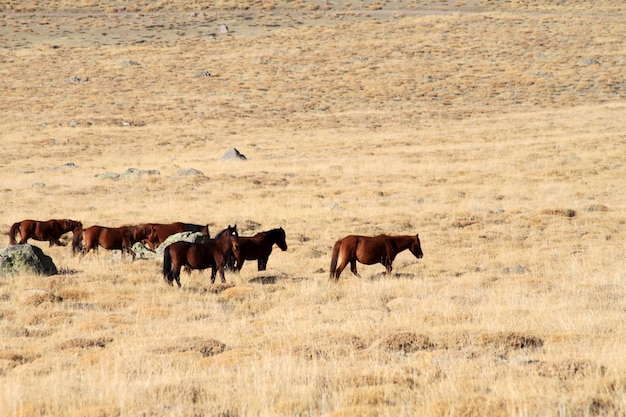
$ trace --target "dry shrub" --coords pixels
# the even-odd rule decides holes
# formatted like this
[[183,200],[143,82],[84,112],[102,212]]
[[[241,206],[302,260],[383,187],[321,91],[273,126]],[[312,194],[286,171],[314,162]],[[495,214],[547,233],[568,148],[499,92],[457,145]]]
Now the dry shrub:
[[73,288],[63,288],[58,291],[58,296],[62,298],[63,300],[68,301],[84,300],[90,298],[91,295],[90,292]]
[[600,204],[593,204],[588,206],[584,209],[589,212],[605,212],[609,211],[609,208],[607,206]]
[[544,341],[540,338],[535,336],[522,334],[513,332],[511,333],[502,332],[494,335],[490,334],[486,334],[481,337],[484,346],[492,346],[497,349],[502,349],[506,350],[513,349],[533,349],[541,347],[544,345]]
[[178,339],[173,343],[161,348],[154,349],[154,353],[169,353],[176,352],[180,353],[189,352],[198,352],[204,357],[214,356],[223,352],[226,350],[226,345],[214,339],[197,337],[187,337]]
[[27,337],[31,336],[31,331],[22,325],[15,325],[3,324],[0,328],[0,335],[11,338],[16,337]]
[[371,406],[375,407],[379,406],[383,406],[387,407],[396,405],[402,396],[402,389],[395,385],[390,384],[386,385],[366,386],[357,387],[349,391],[347,402],[349,405],[360,406]]
[[455,415],[466,417],[480,417],[484,416],[497,417],[507,417],[511,415],[509,407],[505,400],[497,398],[487,398],[483,396],[475,396],[477,397],[457,399],[454,403],[450,402],[450,403],[441,404],[441,411],[446,411],[438,415],[449,415],[450,412]]
[[208,286],[202,290],[206,292],[213,294],[220,294],[229,289],[234,287],[235,285],[236,284],[228,283],[219,283]]
[[305,345],[296,346],[291,350],[294,356],[308,360],[326,359],[327,360],[332,357],[326,349],[315,346]]
[[256,292],[254,288],[245,286],[234,286],[223,290],[219,297],[219,302],[241,302],[253,296],[255,292]]
[[261,276],[255,277],[249,280],[248,282],[252,284],[259,284],[263,285],[276,284],[277,282],[281,277],[280,277],[276,275],[264,275],[266,276]]
[[359,370],[363,374],[352,375],[342,380],[341,386],[352,387],[371,386],[391,384],[395,386],[401,386],[412,390],[419,386],[419,382],[415,379],[424,375],[420,369],[401,369],[394,367],[386,367],[376,372],[366,372],[363,370]]
[[35,360],[40,357],[40,355],[31,353],[30,354],[22,352],[19,353],[10,351],[0,351],[0,376],[6,375],[10,371],[18,366],[29,363]]
[[378,340],[373,343],[372,347],[378,347],[386,351],[406,354],[410,354],[419,351],[435,349],[435,345],[428,336],[418,334],[411,332],[401,332],[399,333],[392,334]]
[[165,383],[157,385],[151,388],[151,392],[147,394],[153,396],[156,400],[163,402],[172,402],[177,403],[182,401],[186,404],[205,404],[208,398],[214,399],[215,395],[211,391],[212,387],[205,386],[202,382],[192,378],[181,382],[173,383]]
[[606,371],[606,367],[598,365],[589,361],[579,360],[567,360],[555,363],[539,362],[532,364],[538,376],[550,378],[557,378],[561,380],[582,379],[595,374],[603,375]]
[[38,306],[44,303],[62,302],[62,298],[57,296],[50,292],[42,289],[30,289],[32,290],[27,290],[21,293],[18,300],[21,304],[27,305]]
[[576,211],[572,209],[547,209],[542,211],[542,214],[558,216],[571,218],[576,216]]
[[0,351],[0,360],[4,360],[8,361],[15,362],[18,364],[21,364],[29,362],[35,359],[37,357],[31,356],[25,356],[25,355],[21,353],[17,353],[10,351]]
[[375,417],[383,415],[388,415],[389,408],[380,409],[372,406],[360,406],[355,406],[343,407],[338,409],[329,414],[328,417]]
[[76,338],[67,340],[57,345],[57,350],[78,349],[103,348],[113,341],[113,338],[107,337],[101,337],[97,338]]
[[308,340],[293,347],[292,352],[295,356],[301,357],[309,360],[318,359],[327,359],[335,357],[343,357],[357,351],[365,349],[367,345],[363,339],[351,333],[338,331],[336,332],[325,333],[314,336],[307,336]]

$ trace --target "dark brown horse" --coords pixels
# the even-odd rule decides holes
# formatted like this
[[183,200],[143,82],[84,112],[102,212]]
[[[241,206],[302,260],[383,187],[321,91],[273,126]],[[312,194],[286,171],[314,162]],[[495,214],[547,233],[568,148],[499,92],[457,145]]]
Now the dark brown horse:
[[[357,261],[369,265],[380,263],[386,268],[386,274],[390,276],[392,269],[392,263],[397,254],[407,249],[418,259],[423,257],[419,236],[417,235],[409,235],[391,236],[383,234],[378,236],[373,237],[350,235],[338,240],[335,244],[332,251],[332,258],[330,268],[330,278],[338,279],[341,273],[349,262],[351,266],[351,272],[358,277],[360,277],[357,271]],[[337,268],[337,264],[340,253],[342,260]]]
[[137,242],[148,239],[155,233],[154,228],[148,225],[123,226],[114,228],[99,226],[95,225],[75,232],[72,244],[73,253],[81,252],[81,239],[84,243],[81,254],[85,255],[92,249],[96,252],[99,246],[109,250],[122,250],[122,258],[124,258],[126,252],[130,253],[134,260],[134,254],[131,250],[132,245]]
[[154,227],[156,232],[153,238],[147,241],[147,245],[152,249],[154,249],[164,242],[171,235],[184,232],[198,232],[204,234],[208,238],[210,238],[209,228],[208,225],[201,225],[178,222],[167,224],[151,223],[147,224]]
[[41,241],[49,241],[49,246],[57,245],[64,246],[59,240],[62,235],[68,232],[73,231],[77,228],[82,228],[82,222],[68,219],[52,219],[47,221],[25,220],[13,224],[10,229],[9,233],[10,245],[16,245],[15,233],[19,231],[20,235],[20,239],[19,244],[25,244],[29,238]]
[[180,271],[184,267],[190,270],[195,269],[202,270],[212,267],[211,283],[214,283],[217,270],[220,274],[221,282],[225,282],[224,269],[226,258],[226,254],[231,250],[238,259],[239,253],[238,235],[236,225],[232,228],[229,224],[228,228],[219,233],[215,239],[211,239],[204,243],[193,243],[182,241],[175,242],[165,248],[164,252],[163,267],[163,278],[172,286],[174,279],[180,288]]
[[283,227],[262,232],[250,237],[239,237],[240,260],[235,264],[233,257],[229,255],[227,269],[238,272],[241,270],[245,260],[257,260],[257,265],[258,271],[262,271],[266,270],[269,257],[275,244],[283,251],[287,250],[286,236]]

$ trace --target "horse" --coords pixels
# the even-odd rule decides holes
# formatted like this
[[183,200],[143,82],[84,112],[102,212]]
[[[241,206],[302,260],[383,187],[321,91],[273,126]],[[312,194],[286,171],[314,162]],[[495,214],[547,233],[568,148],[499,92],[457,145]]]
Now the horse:
[[266,270],[269,257],[275,244],[283,251],[287,250],[286,236],[283,227],[262,232],[250,237],[239,237],[239,242],[240,258],[236,266],[232,256],[228,256],[227,269],[238,272],[242,269],[245,260],[257,260],[257,265],[258,271],[264,271]]
[[[330,268],[330,278],[337,280],[345,267],[350,263],[351,267],[351,271],[355,276],[360,277],[356,267],[358,262],[368,265],[379,263],[386,267],[386,275],[389,276],[392,270],[392,262],[399,253],[407,249],[409,249],[414,256],[419,259],[423,257],[419,235],[407,235],[391,236],[384,234],[372,237],[353,235],[349,235],[340,240],[336,241],[332,250],[332,256]],[[342,260],[337,268],[337,264],[340,253]]]
[[[82,256],[86,255],[92,248],[96,252],[99,246],[109,250],[122,250],[122,259],[127,251],[134,258],[135,256],[130,247],[135,243],[153,237],[155,231],[153,227],[148,225],[123,226],[114,228],[95,225],[79,231],[75,232],[72,244],[73,252],[75,254],[80,251]],[[84,240],[84,246],[81,252],[81,240]]]
[[78,228],[82,228],[82,222],[69,219],[52,219],[47,221],[27,220],[23,220],[12,225],[9,232],[10,245],[16,245],[15,233],[19,231],[20,235],[20,239],[19,244],[25,244],[29,238],[41,241],[49,241],[50,248],[52,245],[65,246],[59,239],[64,234],[68,232],[73,231]]
[[226,255],[229,251],[233,251],[235,257],[239,258],[239,251],[238,234],[236,226],[229,226],[213,238],[203,243],[194,243],[182,241],[175,242],[165,248],[163,262],[163,278],[172,286],[175,279],[179,288],[181,287],[180,278],[180,271],[184,267],[190,270],[195,269],[202,270],[212,267],[211,283],[215,283],[216,272],[219,271],[222,284],[225,282],[224,269],[226,259]]
[[154,249],[162,243],[170,236],[177,233],[188,232],[199,232],[203,234],[208,238],[210,238],[209,228],[208,225],[201,225],[178,222],[167,224],[151,223],[147,224],[154,227],[156,232],[152,239],[148,239],[146,242],[151,249]]

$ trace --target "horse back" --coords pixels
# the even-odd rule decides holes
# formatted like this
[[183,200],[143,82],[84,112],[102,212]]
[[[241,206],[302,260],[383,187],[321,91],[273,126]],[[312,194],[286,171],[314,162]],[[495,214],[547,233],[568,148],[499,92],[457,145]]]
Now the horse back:
[[388,236],[384,235],[377,236],[351,236],[350,242],[351,244],[352,256],[356,257],[362,264],[372,264],[382,262],[380,261],[388,257],[389,249],[389,243]]
[[[263,237],[260,233],[256,235],[248,237],[238,237],[239,249],[241,259],[249,260],[253,260],[263,255],[263,253],[267,251],[266,245],[263,245]],[[271,244],[270,247],[271,252]]]
[[215,256],[214,251],[210,243],[196,243],[181,241],[171,243],[168,248],[173,265],[186,266],[193,269],[205,269],[215,265]]
[[209,230],[208,225],[201,225],[186,223],[182,223],[184,231],[201,233],[205,235],[209,236]]
[[97,246],[101,246],[106,249],[111,250],[119,250],[124,249],[126,243],[123,235],[122,228],[113,228],[101,226],[92,226],[84,230],[83,237],[86,248],[92,248]]
[[181,233],[185,231],[184,224],[180,222],[174,222],[176,223],[165,224],[155,223],[151,223],[147,225],[154,227],[158,240],[158,244],[160,244],[166,240],[170,236],[177,233]]

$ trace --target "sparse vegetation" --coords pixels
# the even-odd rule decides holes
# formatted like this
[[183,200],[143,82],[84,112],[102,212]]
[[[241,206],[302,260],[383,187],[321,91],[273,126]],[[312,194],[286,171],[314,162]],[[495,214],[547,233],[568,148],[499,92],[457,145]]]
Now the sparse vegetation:
[[[624,14],[620,2],[403,1],[257,1],[244,8],[237,2],[222,0],[212,9],[205,3],[165,0],[155,3],[73,2],[7,2],[1,24],[0,231],[21,219],[73,218],[88,226],[180,221],[209,224],[212,234],[235,222],[243,235],[282,226],[287,232],[288,252],[275,250],[264,273],[248,262],[239,275],[226,274],[227,283],[210,286],[210,272],[184,274],[180,291],[163,282],[159,261],[123,261],[106,251],[79,260],[70,249],[33,241],[52,257],[61,274],[0,277],[0,416],[295,416],[620,416],[626,414],[626,266],[625,262],[626,92],[624,81]],[[393,277],[384,277],[382,266],[359,266],[362,280],[345,271],[338,282],[328,281],[331,244],[347,234],[383,234],[419,233],[425,258],[417,261],[408,251],[395,259]],[[246,154],[247,161],[219,161],[231,146]],[[119,175],[125,172],[147,172],[151,175]]]

